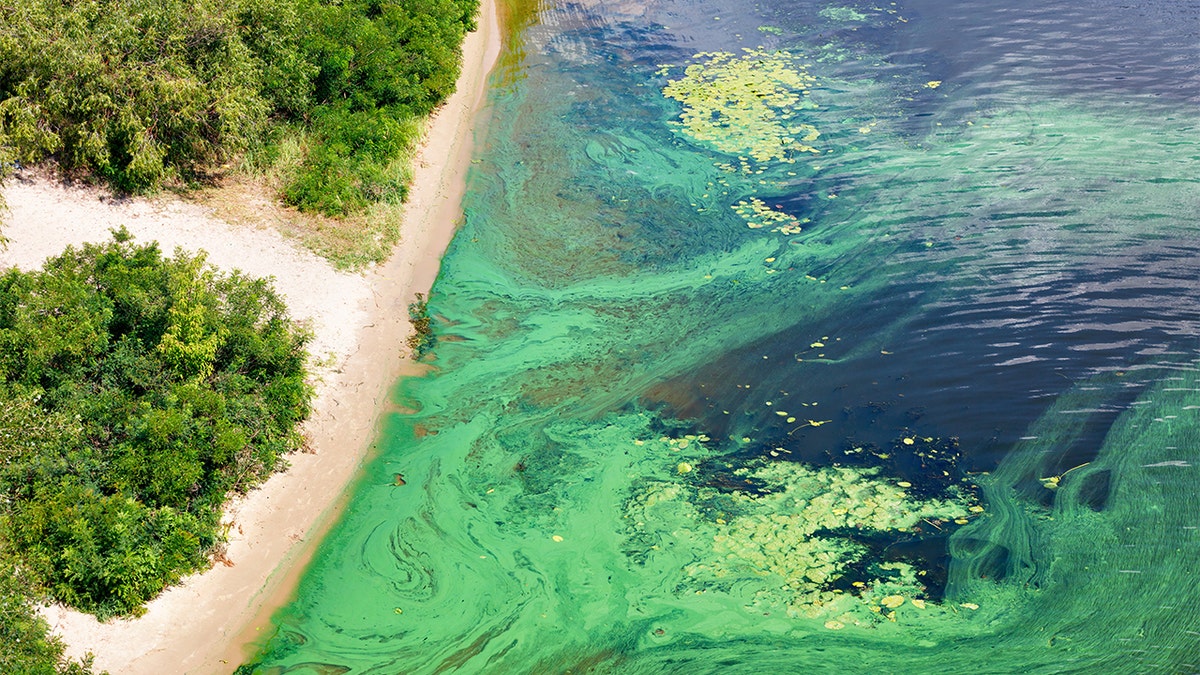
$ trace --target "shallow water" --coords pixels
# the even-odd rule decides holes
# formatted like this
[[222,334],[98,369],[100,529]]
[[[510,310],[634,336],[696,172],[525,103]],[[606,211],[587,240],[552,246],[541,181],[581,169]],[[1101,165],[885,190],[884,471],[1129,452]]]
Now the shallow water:
[[848,4],[695,2],[559,3],[526,30],[520,76],[505,72],[470,181],[465,224],[448,252],[430,304],[438,319],[437,375],[404,384],[403,397],[421,412],[393,418],[343,520],[328,537],[253,669],[281,673],[1193,672],[1200,669],[1200,593],[1193,580],[1200,540],[1198,328],[1200,4],[1182,1],[1141,4],[1044,0]]

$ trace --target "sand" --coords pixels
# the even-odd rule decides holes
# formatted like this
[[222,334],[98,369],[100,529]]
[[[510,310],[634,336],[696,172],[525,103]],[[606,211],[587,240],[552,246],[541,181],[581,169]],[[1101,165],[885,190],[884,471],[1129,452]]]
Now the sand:
[[464,68],[455,93],[432,119],[420,154],[402,226],[402,240],[386,263],[361,275],[343,272],[268,227],[222,222],[209,208],[170,197],[117,200],[100,190],[63,185],[29,172],[8,181],[2,188],[7,207],[0,230],[10,243],[0,254],[0,267],[34,268],[69,245],[109,239],[109,230],[124,224],[139,242],[158,241],[164,252],[204,250],[213,265],[260,277],[272,276],[295,318],[309,322],[316,336],[310,348],[320,366],[314,409],[306,428],[311,450],[290,456],[290,468],[229,506],[225,520],[229,525],[228,562],[189,577],[151,602],[142,618],[99,623],[94,617],[58,606],[47,607],[43,614],[66,643],[71,657],[93,652],[96,667],[117,675],[232,672],[278,606],[287,601],[313,548],[336,517],[344,494],[370,451],[381,416],[393,409],[389,391],[400,376],[421,370],[406,359],[407,307],[418,292],[427,292],[436,277],[440,260],[459,220],[475,125],[485,102],[486,77],[499,55],[500,39],[494,2],[484,0],[477,30],[464,42]]

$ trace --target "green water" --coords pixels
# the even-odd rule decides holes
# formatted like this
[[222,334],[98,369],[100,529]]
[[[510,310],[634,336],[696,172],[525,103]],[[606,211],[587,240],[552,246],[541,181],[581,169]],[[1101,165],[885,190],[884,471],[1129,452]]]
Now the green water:
[[[1060,74],[996,77],[950,52],[930,52],[922,63],[905,44],[937,33],[936,20],[902,6],[779,3],[754,9],[711,3],[549,7],[524,36],[524,72],[498,85],[465,203],[466,221],[446,257],[429,306],[437,318],[436,375],[403,384],[398,396],[420,412],[390,419],[373,462],[249,671],[273,673],[1192,672],[1200,662],[1200,594],[1194,583],[1200,515],[1197,489],[1196,220],[1200,152],[1192,102],[1131,91],[1100,98]],[[1044,46],[1082,38],[1050,32]]]

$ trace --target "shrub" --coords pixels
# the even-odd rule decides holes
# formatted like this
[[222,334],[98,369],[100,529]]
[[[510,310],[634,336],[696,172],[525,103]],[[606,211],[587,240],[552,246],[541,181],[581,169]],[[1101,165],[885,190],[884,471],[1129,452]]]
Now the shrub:
[[285,200],[293,205],[330,216],[348,215],[376,202],[400,203],[406,198],[409,176],[406,165],[396,168],[395,158],[409,156],[419,139],[420,125],[417,119],[390,114],[387,110],[350,111],[347,105],[323,110],[315,129],[318,144],[311,149],[301,164],[294,179],[284,190]]
[[[263,57],[275,54],[257,54],[241,39],[245,28],[237,24],[227,1],[137,0],[125,3],[65,3],[58,0],[19,0],[0,27],[0,133],[16,158],[27,163],[53,156],[67,172],[85,170],[108,181],[120,190],[145,191],[174,176],[189,178],[245,149],[261,132],[272,109],[265,90]],[[256,43],[271,44],[270,30]]]
[[162,257],[155,245],[135,246],[123,230],[109,243],[69,249],[36,272],[11,271],[0,278],[0,514],[0,546],[7,546],[30,567],[32,577],[56,599],[101,616],[134,612],[161,589],[205,565],[210,548],[217,543],[220,510],[229,492],[249,489],[280,466],[282,456],[303,443],[298,426],[308,413],[311,391],[305,380],[305,333],[288,320],[283,302],[265,281],[218,273],[199,256]]
[[0,9],[0,166],[54,159],[66,172],[96,176],[123,191],[144,192],[171,180],[194,181],[246,150],[260,149],[279,139],[279,130],[316,139],[294,180],[282,189],[286,202],[333,216],[358,211],[373,202],[402,200],[408,176],[393,167],[395,160],[408,158],[420,127],[416,120],[431,111],[452,92],[460,65],[459,44],[473,24],[478,0],[347,0],[330,4],[315,0],[134,0],[130,2],[64,2],[60,0],[21,0]]
[[59,638],[50,633],[49,626],[36,612],[30,600],[27,582],[19,564],[0,556],[0,672],[25,675],[88,675],[92,673],[90,655],[81,662],[68,660],[63,656],[64,646]]

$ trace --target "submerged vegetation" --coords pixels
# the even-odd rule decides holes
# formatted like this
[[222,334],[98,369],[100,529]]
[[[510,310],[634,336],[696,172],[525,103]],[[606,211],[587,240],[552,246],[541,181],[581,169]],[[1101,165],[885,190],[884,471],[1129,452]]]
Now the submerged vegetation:
[[125,192],[145,192],[170,183],[196,184],[244,157],[250,166],[276,174],[282,199],[295,207],[329,216],[346,216],[377,202],[397,202],[405,198],[411,155],[423,127],[419,121],[451,93],[460,68],[459,48],[466,31],[473,29],[478,0],[348,1],[210,0],[63,3],[59,0],[21,0],[0,9],[0,168],[52,160],[68,175],[98,178]]
[[436,344],[436,336],[433,330],[428,310],[428,301],[423,293],[417,293],[415,301],[408,305],[409,318],[413,331],[406,340],[406,344],[410,348],[412,359],[421,360]]
[[[155,245],[135,245],[123,229],[109,243],[70,248],[35,272],[9,271],[0,278],[0,560],[10,561],[0,569],[0,603],[24,606],[12,589],[56,600],[101,617],[138,613],[143,603],[184,575],[206,567],[222,541],[220,514],[228,495],[250,489],[282,465],[283,455],[303,445],[298,425],[307,416],[311,395],[305,368],[307,333],[289,319],[281,299],[266,281],[218,273],[201,255],[164,257]],[[17,610],[2,613],[0,634],[36,630],[39,624]]]

